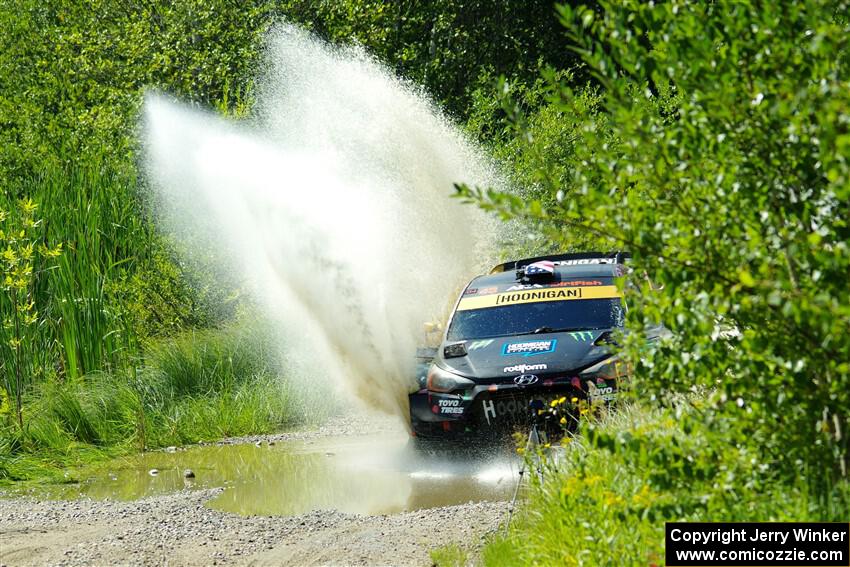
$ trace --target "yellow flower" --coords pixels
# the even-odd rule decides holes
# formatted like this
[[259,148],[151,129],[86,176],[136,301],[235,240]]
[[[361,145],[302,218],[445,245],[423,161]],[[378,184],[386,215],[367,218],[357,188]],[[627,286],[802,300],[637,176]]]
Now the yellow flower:
[[39,252],[43,257],[49,258],[53,258],[57,257],[61,255],[62,249],[62,245],[60,242],[55,248],[51,249],[44,245],[40,245]]
[[560,421],[558,422],[562,425],[566,425],[567,422],[566,417],[561,417]]
[[651,505],[654,501],[657,495],[651,491],[647,485],[643,485],[637,493],[633,495],[631,499],[632,503],[642,507],[646,507]]
[[578,398],[576,397],[572,397],[571,400],[571,402],[575,404],[576,403],[578,402]]
[[20,202],[20,206],[22,211],[27,214],[32,214],[36,210],[38,206],[35,202],[28,198],[29,199],[22,199]]
[[26,261],[32,258],[33,250],[33,246],[31,243],[27,245],[20,248],[20,255],[23,260]]
[[619,505],[623,503],[623,499],[619,496],[607,490],[604,494],[603,499],[606,506],[615,506]]
[[577,493],[580,489],[579,482],[578,484],[571,476],[562,487],[560,491],[562,498],[569,497]]
[[5,260],[8,265],[13,266],[17,264],[18,260],[17,256],[14,250],[9,246],[3,251],[1,257]]
[[587,485],[592,486],[596,485],[597,484],[604,479],[603,478],[603,477],[599,475],[592,475],[585,478],[584,481]]

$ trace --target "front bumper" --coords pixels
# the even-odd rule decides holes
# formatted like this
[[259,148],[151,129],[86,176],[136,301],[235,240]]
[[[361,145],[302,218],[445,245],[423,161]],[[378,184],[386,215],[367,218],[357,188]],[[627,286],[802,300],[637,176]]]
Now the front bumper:
[[553,400],[563,397],[567,397],[566,409],[575,409],[572,399],[610,401],[616,397],[617,381],[600,377],[586,378],[564,378],[544,379],[539,384],[529,387],[521,387],[512,383],[502,384],[480,384],[463,393],[444,394],[422,389],[410,395],[411,428],[414,436],[431,437],[438,436],[443,437],[467,434],[500,433],[529,425],[534,418],[534,413],[529,409],[533,400],[540,400],[547,409]]

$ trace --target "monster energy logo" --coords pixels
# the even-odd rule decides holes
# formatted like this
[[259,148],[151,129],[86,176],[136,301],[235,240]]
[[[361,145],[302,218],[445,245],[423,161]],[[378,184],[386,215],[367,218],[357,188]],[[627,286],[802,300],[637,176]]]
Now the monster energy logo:
[[579,342],[585,342],[593,339],[593,333],[589,331],[581,331],[579,332],[570,332],[569,335],[575,340]]

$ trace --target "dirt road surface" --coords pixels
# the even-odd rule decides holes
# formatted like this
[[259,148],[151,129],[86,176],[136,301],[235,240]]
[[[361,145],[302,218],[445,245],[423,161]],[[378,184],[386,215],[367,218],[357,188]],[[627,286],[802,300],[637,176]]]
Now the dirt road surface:
[[[41,500],[28,497],[0,497],[0,566],[47,565],[63,566],[98,565],[431,565],[429,550],[447,544],[456,543],[474,552],[486,534],[496,529],[505,520],[506,502],[479,502],[386,515],[371,516],[348,514],[333,510],[316,511],[294,516],[242,516],[207,508],[204,503],[220,493],[222,488],[180,491],[133,501],[110,501],[82,499],[67,501]],[[346,425],[337,423],[318,431],[314,435],[338,434]]]

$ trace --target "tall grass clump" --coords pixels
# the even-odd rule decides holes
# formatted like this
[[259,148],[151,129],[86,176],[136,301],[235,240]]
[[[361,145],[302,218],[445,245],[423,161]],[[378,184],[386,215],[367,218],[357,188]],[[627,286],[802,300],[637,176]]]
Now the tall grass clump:
[[[218,331],[189,332],[174,339],[157,342],[147,349],[146,365],[135,372],[94,373],[81,380],[65,382],[48,381],[35,387],[25,399],[30,416],[22,430],[9,424],[0,427],[0,478],[23,479],[44,476],[43,467],[82,466],[90,460],[127,452],[267,432],[302,423],[309,417],[289,382],[284,380],[274,347],[273,336],[257,328],[236,327]],[[39,463],[29,472],[12,465],[17,461]]]
[[11,407],[18,415],[19,426],[23,426],[26,411],[17,412],[31,388],[50,381],[67,384],[85,381],[99,373],[115,374],[136,372],[145,342],[177,333],[183,328],[216,325],[232,316],[232,311],[218,307],[226,292],[219,289],[209,273],[200,282],[182,269],[165,238],[157,234],[144,212],[145,208],[136,176],[94,163],[66,168],[46,167],[36,175],[20,178],[0,195],[0,381],[5,392],[0,397],[0,417]]
[[[480,560],[487,566],[529,565],[643,565],[664,563],[664,521],[720,522],[751,521],[846,521],[850,502],[850,486],[841,483],[825,494],[816,493],[804,482],[785,484],[777,472],[762,470],[750,448],[728,444],[722,447],[702,428],[681,427],[702,410],[700,398],[693,398],[668,409],[630,403],[613,413],[586,421],[583,433],[549,456],[544,456],[543,483],[534,477],[529,499],[507,531],[490,538]],[[443,563],[451,564],[451,555]]]
[[[69,171],[47,168],[36,176],[19,180],[10,190],[0,194],[0,238],[3,242],[2,293],[0,297],[0,347],[4,355],[0,369],[8,396],[23,397],[31,385],[54,377],[61,381],[74,381],[89,373],[121,368],[125,356],[136,349],[136,336],[129,330],[119,301],[108,293],[109,283],[119,281],[143,262],[151,231],[139,217],[133,192],[134,180],[98,169],[76,169]],[[7,386],[20,382],[19,392]]]
[[226,329],[222,330],[204,330],[190,331],[166,341],[155,342],[147,351],[147,362],[160,376],[163,384],[160,390],[169,392],[172,397],[197,396],[207,395],[220,391],[232,391],[253,377],[277,373],[281,369],[275,362],[276,354],[266,334],[258,329]]

